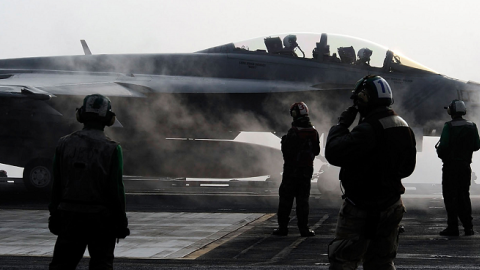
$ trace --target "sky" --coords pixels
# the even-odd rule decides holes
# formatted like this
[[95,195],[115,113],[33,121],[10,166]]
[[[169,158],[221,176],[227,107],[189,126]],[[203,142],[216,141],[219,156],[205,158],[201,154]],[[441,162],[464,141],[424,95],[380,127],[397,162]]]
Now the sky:
[[342,34],[369,40],[400,52],[416,61],[441,73],[459,79],[480,81],[480,74],[475,67],[480,61],[478,49],[480,35],[477,28],[480,24],[480,2],[475,0],[446,1],[442,0],[401,1],[381,0],[338,0],[334,1],[316,0],[285,1],[281,0],[255,0],[233,1],[224,0],[120,1],[85,0],[79,1],[64,0],[60,1],[33,0],[0,0],[0,58],[83,54],[79,39],[86,39],[93,54],[142,53],[177,53],[192,52],[231,42],[283,33],[305,32]]
[[193,52],[222,44],[278,34],[304,32],[342,34],[369,40],[394,50],[440,73],[454,78],[479,82],[480,45],[480,0],[459,0],[455,1],[437,0],[405,0],[401,1],[385,0],[337,0],[333,1],[315,0],[245,0],[241,1],[221,0],[165,0],[147,1],[101,0],[63,1],[31,0],[0,0],[0,59],[25,57],[84,54],[79,41],[85,38],[93,54],[150,53],[182,53]]

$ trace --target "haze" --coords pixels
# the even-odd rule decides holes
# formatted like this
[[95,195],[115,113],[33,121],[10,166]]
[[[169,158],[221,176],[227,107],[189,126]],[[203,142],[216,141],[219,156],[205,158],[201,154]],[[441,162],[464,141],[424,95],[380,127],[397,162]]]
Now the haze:
[[[239,1],[206,0],[198,1],[179,0],[169,1],[29,1],[0,0],[0,22],[3,27],[0,33],[0,59],[23,57],[84,54],[79,39],[86,39],[93,54],[193,52],[221,44],[282,33],[306,32],[343,34],[369,40],[400,52],[414,60],[445,75],[463,80],[480,81],[480,75],[477,66],[480,61],[478,47],[480,36],[477,27],[479,23],[480,2],[472,0],[455,2],[434,0],[412,1],[358,1],[348,0],[324,1],[318,0],[293,2],[280,0],[253,1],[249,0]],[[437,139],[425,139],[424,152],[419,154],[419,163],[416,171],[410,180],[423,179],[439,183],[441,174],[441,164],[432,148]],[[480,163],[475,153],[473,169],[480,172]],[[21,171],[8,168],[9,176],[20,176]],[[450,119],[445,112],[445,122]],[[437,104],[442,107],[448,104]]]

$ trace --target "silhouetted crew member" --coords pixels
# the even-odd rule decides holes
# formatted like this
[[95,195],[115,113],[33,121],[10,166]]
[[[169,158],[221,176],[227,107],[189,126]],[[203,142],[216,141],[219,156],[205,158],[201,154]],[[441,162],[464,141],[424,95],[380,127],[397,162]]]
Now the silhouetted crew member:
[[82,108],[77,109],[77,120],[85,125],[83,129],[61,138],[58,143],[55,154],[53,168],[54,180],[52,190],[52,200],[49,208],[51,216],[49,220],[49,229],[53,234],[58,235],[53,254],[53,259],[50,265],[50,269],[75,269],[82,257],[88,245],[90,257],[89,269],[113,269],[115,238],[124,238],[129,235],[128,222],[125,211],[125,195],[122,177],[123,171],[122,147],[104,135],[104,127],[113,125],[116,115],[112,112],[110,99],[98,94],[85,96]]
[[471,170],[470,166],[473,152],[480,149],[480,141],[476,124],[461,117],[466,114],[466,107],[464,102],[459,100],[453,100],[449,106],[445,108],[453,120],[445,123],[440,139],[436,146],[437,156],[443,160],[443,168],[442,187],[445,207],[447,212],[447,228],[439,233],[440,235],[449,236],[459,236],[458,219],[459,218],[464,228],[465,235],[473,235],[472,210],[469,191],[471,180]]
[[[406,122],[391,109],[392,99],[392,92],[390,86],[382,77],[370,75],[363,78],[357,82],[352,97],[355,105],[343,112],[339,118],[338,124],[330,129],[327,140],[325,152],[326,159],[333,165],[341,167],[339,178],[344,188],[344,202],[340,210],[336,229],[335,238],[328,246],[328,253],[330,264],[330,269],[356,269],[362,260],[364,269],[395,269],[394,262],[398,245],[399,224],[403,217],[405,209],[400,196],[406,191],[400,180],[409,176],[414,170],[416,162],[416,145],[413,132]],[[356,117],[357,112],[361,112],[359,124],[349,131],[350,126]]]
[[311,184],[311,180],[313,172],[313,161],[320,151],[318,132],[311,123],[308,114],[308,107],[303,101],[292,105],[290,109],[290,113],[293,118],[292,126],[286,135],[282,136],[281,147],[284,159],[284,167],[282,181],[279,190],[279,203],[277,215],[279,227],[273,231],[273,235],[283,236],[288,235],[288,224],[290,220],[289,216],[292,208],[294,199],[296,200],[296,207],[297,223],[301,236],[306,237],[315,235],[314,231],[310,229],[308,225],[309,207],[309,200]]

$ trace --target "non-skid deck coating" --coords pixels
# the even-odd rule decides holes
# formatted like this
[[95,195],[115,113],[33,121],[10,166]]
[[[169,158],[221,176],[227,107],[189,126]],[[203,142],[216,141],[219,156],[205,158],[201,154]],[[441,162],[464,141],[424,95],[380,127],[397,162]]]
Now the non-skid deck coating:
[[[131,234],[117,245],[115,249],[115,258],[170,259],[181,259],[194,252],[262,217],[265,214],[257,213],[189,213],[181,212],[177,213],[161,212],[154,213],[144,212],[127,212]],[[49,212],[42,210],[0,210],[0,256],[52,256],[56,237],[49,232],[47,223]],[[89,255],[87,250],[85,255]]]
[[[292,210],[289,235],[281,238],[270,234],[277,225],[275,213],[279,198],[273,194],[264,195],[250,194],[149,194],[127,194],[127,209],[132,235],[121,241],[116,250],[115,270],[198,269],[249,269],[278,270],[328,269],[327,247],[334,237],[339,208],[342,202],[339,196],[329,198],[315,195],[310,198],[310,210],[309,223],[316,233],[314,237],[301,237],[296,227],[295,208]],[[458,237],[445,237],[437,234],[446,227],[446,214],[442,197],[438,190],[430,190],[425,194],[408,191],[403,197],[407,210],[402,222],[406,230],[400,237],[400,244],[396,261],[397,269],[480,269],[480,197],[472,189],[473,222],[476,235],[463,237],[463,229]],[[48,214],[46,210],[49,200],[15,187],[0,188],[0,223],[0,270],[48,269],[56,237],[48,232],[47,225]],[[77,269],[88,269],[89,258],[83,258]]]

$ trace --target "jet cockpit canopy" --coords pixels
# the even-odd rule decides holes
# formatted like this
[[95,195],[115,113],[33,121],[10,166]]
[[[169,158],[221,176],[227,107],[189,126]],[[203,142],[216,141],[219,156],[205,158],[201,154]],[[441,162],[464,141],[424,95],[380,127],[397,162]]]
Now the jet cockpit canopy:
[[[297,34],[285,34],[275,35],[242,41],[211,48],[198,52],[201,53],[255,53],[284,56],[285,57],[297,57],[312,61],[343,64],[367,67],[373,67],[380,68],[386,72],[397,72],[424,71],[432,73],[437,73],[435,71],[381,45],[365,40],[343,35],[331,34],[295,33]],[[293,40],[294,47],[290,46]]]

